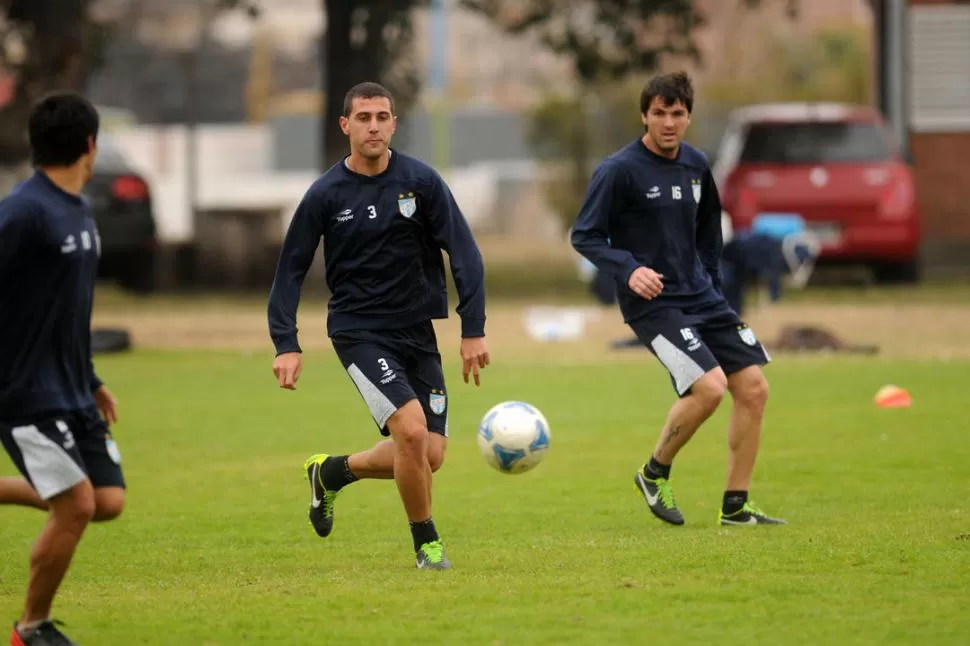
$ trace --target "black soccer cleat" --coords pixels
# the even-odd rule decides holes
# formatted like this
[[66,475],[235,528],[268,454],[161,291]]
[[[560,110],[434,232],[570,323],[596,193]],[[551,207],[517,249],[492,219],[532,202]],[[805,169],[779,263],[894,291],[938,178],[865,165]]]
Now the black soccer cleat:
[[726,526],[769,525],[781,525],[788,524],[784,519],[769,517],[753,503],[749,501],[745,503],[741,509],[731,514],[724,514],[722,509],[719,513],[719,524]]
[[322,481],[322,471],[324,463],[331,457],[326,454],[318,454],[307,459],[304,466],[310,485],[311,499],[309,510],[309,521],[319,537],[327,537],[332,531],[334,519],[334,502],[340,491],[330,491],[325,488]]
[[645,499],[652,513],[658,518],[667,523],[680,526],[684,524],[684,518],[675,503],[671,486],[669,480],[662,478],[652,479],[645,477],[642,471],[637,471],[635,478],[635,483]]
[[79,646],[76,642],[71,640],[59,630],[58,625],[63,623],[48,619],[35,627],[24,632],[18,631],[15,621],[10,642],[11,646]]

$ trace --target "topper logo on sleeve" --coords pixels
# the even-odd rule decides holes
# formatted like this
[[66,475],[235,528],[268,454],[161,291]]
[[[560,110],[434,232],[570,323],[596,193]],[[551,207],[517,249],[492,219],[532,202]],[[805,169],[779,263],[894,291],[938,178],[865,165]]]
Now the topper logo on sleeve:
[[341,223],[349,221],[353,219],[354,215],[351,209],[344,209],[338,213],[336,217],[336,221]]
[[78,246],[74,235],[68,235],[64,240],[60,248],[61,254],[68,254],[72,253],[77,250]]

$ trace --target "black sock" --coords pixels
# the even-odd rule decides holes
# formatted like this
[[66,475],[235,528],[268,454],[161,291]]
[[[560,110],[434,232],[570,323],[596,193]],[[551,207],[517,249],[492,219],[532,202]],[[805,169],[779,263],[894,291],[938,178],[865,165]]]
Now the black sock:
[[748,495],[748,491],[725,491],[723,500],[722,511],[725,514],[733,514],[741,510],[747,501]]
[[415,552],[417,552],[422,545],[440,540],[433,521],[430,517],[427,520],[409,523],[413,539]]
[[655,480],[659,478],[669,479],[672,465],[670,464],[665,465],[658,462],[652,455],[649,461],[644,468],[644,475],[649,479]]
[[333,456],[329,458],[323,463],[321,479],[324,487],[329,491],[338,491],[347,485],[355,482],[358,478],[351,472],[348,461],[349,456]]

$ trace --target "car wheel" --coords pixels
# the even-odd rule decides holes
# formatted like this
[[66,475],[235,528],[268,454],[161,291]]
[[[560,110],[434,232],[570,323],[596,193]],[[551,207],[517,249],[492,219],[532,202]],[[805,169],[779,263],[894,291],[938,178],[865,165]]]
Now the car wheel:
[[917,260],[911,260],[900,262],[880,262],[872,266],[874,276],[877,283],[882,284],[905,284],[918,282],[920,277],[920,268]]
[[156,288],[156,279],[155,254],[151,251],[144,251],[131,255],[120,269],[118,281],[122,288],[140,294],[148,294],[154,292]]

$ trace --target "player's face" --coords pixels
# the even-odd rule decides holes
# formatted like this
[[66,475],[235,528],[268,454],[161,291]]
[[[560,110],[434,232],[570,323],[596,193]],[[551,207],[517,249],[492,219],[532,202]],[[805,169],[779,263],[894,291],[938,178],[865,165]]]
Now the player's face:
[[340,117],[340,124],[343,132],[349,137],[351,148],[367,159],[376,159],[386,154],[389,145],[396,128],[397,118],[392,114],[390,101],[385,97],[353,99],[350,117]]
[[662,97],[654,97],[646,113],[642,115],[642,122],[647,128],[647,134],[658,150],[665,152],[673,152],[677,150],[683,139],[690,122],[690,115],[685,105],[680,100],[670,105],[665,105]]

